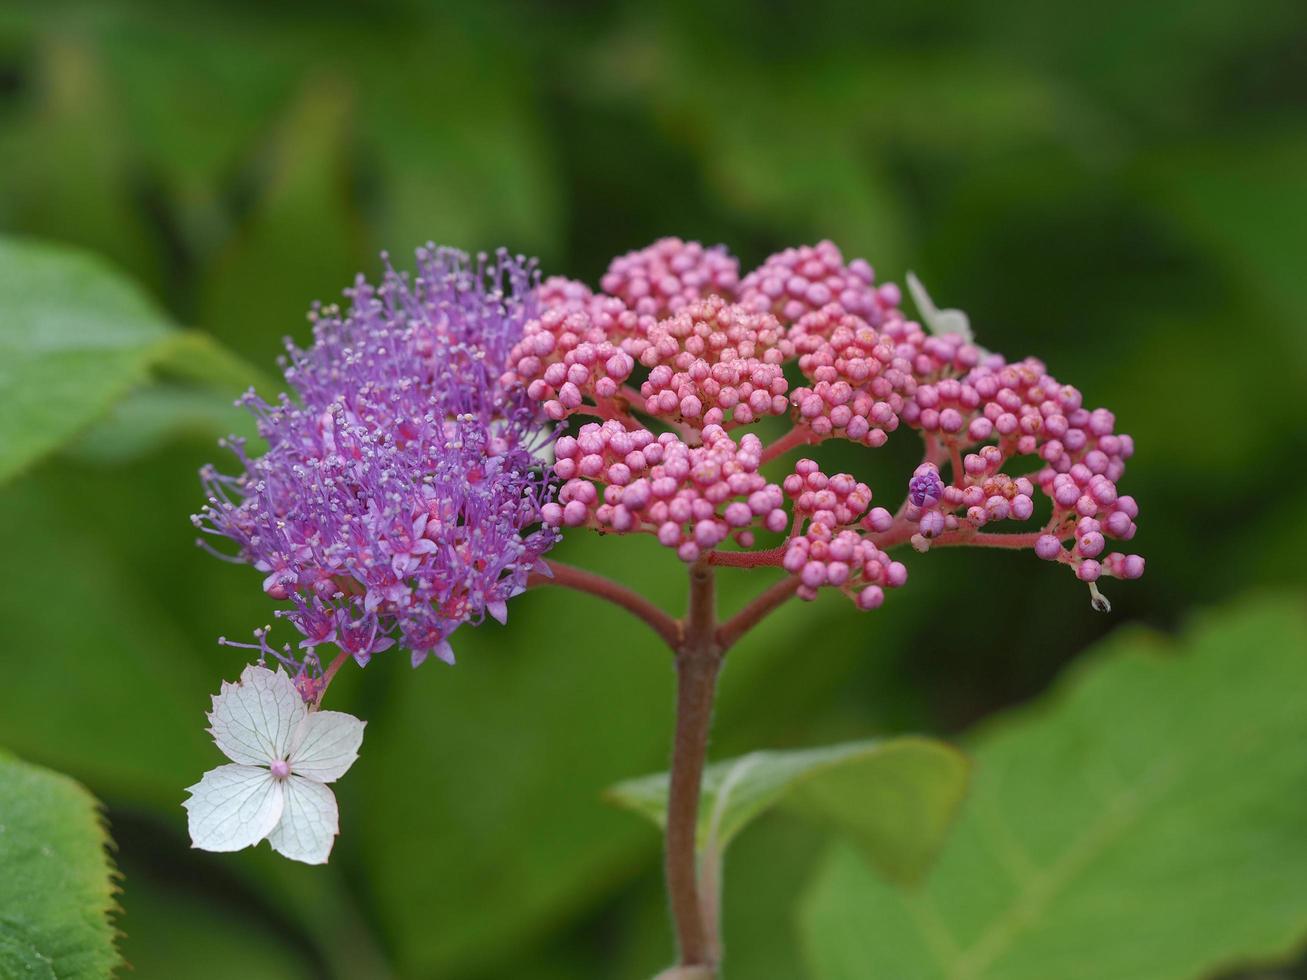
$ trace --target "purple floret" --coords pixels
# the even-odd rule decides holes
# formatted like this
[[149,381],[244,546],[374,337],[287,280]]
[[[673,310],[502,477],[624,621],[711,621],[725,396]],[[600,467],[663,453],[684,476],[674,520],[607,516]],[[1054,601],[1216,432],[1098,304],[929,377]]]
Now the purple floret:
[[498,381],[534,307],[535,264],[503,252],[473,260],[460,251],[430,246],[417,252],[417,276],[396,272],[387,261],[383,282],[375,288],[360,277],[347,293],[351,309],[314,306],[312,346],[301,350],[289,342],[285,378],[296,394],[269,404],[251,391],[242,400],[255,414],[268,452],[252,457],[241,439],[227,441],[245,471],[231,477],[206,466],[201,475],[210,501],[193,520],[204,531],[236,542],[236,559],[264,572],[264,591],[293,607],[279,612],[303,634],[301,657],[274,651],[259,632],[259,648],[289,661],[302,675],[318,671],[320,645],[333,644],[363,663],[398,640],[417,665],[431,653],[452,663],[449,637],[462,623],[505,618],[505,602],[525,588],[527,577],[558,538],[556,530],[541,523],[540,511],[555,490],[540,454],[554,440],[553,428],[521,391],[504,390]]

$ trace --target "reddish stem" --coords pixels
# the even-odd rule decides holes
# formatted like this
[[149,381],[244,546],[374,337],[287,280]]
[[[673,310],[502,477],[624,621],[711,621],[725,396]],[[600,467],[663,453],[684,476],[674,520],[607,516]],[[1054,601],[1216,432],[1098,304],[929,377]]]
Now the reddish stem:
[[552,576],[534,572],[528,579],[527,587],[556,586],[569,588],[596,596],[627,610],[650,626],[669,647],[676,649],[681,641],[681,627],[677,621],[641,595],[607,577],[552,560],[545,560]]
[[676,656],[677,682],[676,729],[670,778],[665,839],[665,869],[668,895],[678,943],[681,966],[713,967],[711,950],[717,943],[707,932],[699,890],[696,849],[699,803],[716,682],[723,654],[716,639],[714,574],[710,565],[701,561],[692,566],[689,609],[684,624],[684,637]]
[[[1046,530],[1021,533],[1000,533],[975,531],[968,527],[962,527],[952,531],[948,531],[930,541],[931,548],[966,546],[989,547],[1015,549],[1031,548]],[[869,536],[880,550],[888,551],[905,543],[917,532],[917,523],[897,518],[895,522],[887,531]]]
[[712,551],[707,556],[708,563],[715,566],[748,568],[780,565],[785,553],[786,545],[782,545],[775,548],[755,551],[731,552]]
[[886,551],[905,543],[917,532],[918,526],[915,522],[909,521],[902,516],[908,502],[905,498],[904,505],[900,509],[889,529],[885,531],[869,535],[870,540],[881,550]]
[[787,576],[759,594],[742,609],[722,625],[717,632],[717,641],[723,653],[731,648],[751,629],[795,594],[800,582],[798,576]]
[[938,439],[934,433],[928,432],[923,433],[924,452],[923,462],[929,462],[935,464],[937,468],[944,460],[944,453]]
[[348,651],[341,650],[328,666],[324,672],[321,686],[313,703],[315,709],[319,706],[328,688],[334,677],[351,655]]
[[647,414],[646,401],[640,392],[636,389],[629,385],[623,385],[619,392],[620,397],[629,402],[631,408],[642,413]]
[[931,547],[968,546],[990,547],[1014,549],[1032,548],[1044,531],[1021,533],[970,532],[960,529],[943,535],[931,541]]
[[766,447],[763,451],[760,462],[764,464],[775,458],[799,446],[811,443],[813,440],[811,431],[801,426],[794,426],[791,430]]
[[955,487],[962,488],[965,475],[964,465],[960,451],[956,444],[950,444],[949,449],[952,474],[952,482]]

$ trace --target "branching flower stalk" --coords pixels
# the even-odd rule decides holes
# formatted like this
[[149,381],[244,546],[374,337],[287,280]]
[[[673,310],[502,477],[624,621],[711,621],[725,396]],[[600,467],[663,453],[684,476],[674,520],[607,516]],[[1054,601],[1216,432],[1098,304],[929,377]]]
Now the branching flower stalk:
[[[338,670],[398,645],[419,665],[430,653],[453,664],[452,634],[463,625],[507,618],[507,600],[531,587],[565,587],[619,605],[651,628],[673,654],[676,673],[676,723],[666,820],[665,872],[681,967],[712,975],[720,955],[717,868],[697,867],[696,830],[716,683],[727,652],[785,602],[835,588],[862,610],[876,610],[909,576],[901,552],[968,546],[1025,550],[1072,569],[1102,610],[1101,577],[1139,578],[1144,559],[1107,548],[1107,541],[1133,538],[1138,506],[1116,489],[1134,445],[1106,409],[1086,409],[1079,390],[1056,381],[1038,360],[1011,362],[974,344],[964,313],[936,309],[914,278],[909,280],[926,324],[904,315],[897,286],[878,283],[866,261],[847,262],[831,242],[782,251],[744,277],[726,249],[665,239],[614,260],[598,291],[559,276],[539,282],[530,263],[501,254],[495,261],[432,248],[419,252],[416,278],[389,270],[380,288],[355,283],[350,312],[316,308],[313,347],[291,349],[287,378],[299,395],[271,405],[249,396],[269,450],[257,458],[233,441],[243,474],[203,473],[210,500],[195,522],[202,530],[235,543],[234,559],[260,569],[268,596],[289,604],[280,614],[302,635],[298,652],[271,644],[267,628],[255,633],[260,662],[279,662],[313,717]],[[679,620],[617,581],[544,557],[561,535],[578,528],[654,536],[688,568],[688,602]],[[809,452],[832,438],[876,449],[905,426],[922,436],[923,458],[890,508],[874,506],[872,488],[845,473],[826,474]],[[722,622],[715,607],[717,567],[774,568],[785,574]],[[222,818],[229,800],[191,800],[191,821]],[[767,445],[751,427],[781,417],[790,427]],[[269,756],[273,778],[290,778],[295,761]],[[334,831],[334,799],[326,845],[300,849],[325,859]],[[324,669],[318,650],[338,648]]]

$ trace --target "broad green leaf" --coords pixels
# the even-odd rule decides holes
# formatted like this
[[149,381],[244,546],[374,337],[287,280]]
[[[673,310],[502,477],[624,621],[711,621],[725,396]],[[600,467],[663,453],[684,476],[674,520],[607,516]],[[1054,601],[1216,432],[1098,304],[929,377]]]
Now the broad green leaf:
[[243,393],[252,386],[270,400],[287,387],[285,382],[254,366],[221,344],[212,336],[200,330],[173,331],[155,350],[152,365],[161,378],[187,383],[223,393]]
[[[224,399],[254,384],[270,395],[278,384],[201,332],[172,329],[166,316],[140,289],[92,255],[54,245],[0,237],[0,405],[0,482],[79,435],[154,373],[223,393]],[[119,431],[122,440],[147,449],[162,433],[152,431],[152,421],[128,412],[127,424],[141,423],[138,431]],[[195,412],[173,420],[168,434],[195,423]],[[198,396],[192,401],[216,404],[212,398]],[[83,442],[96,443],[98,434],[88,433]],[[164,419],[155,412],[154,429]]]
[[848,849],[832,852],[799,909],[810,974],[823,980],[1048,980],[1188,980],[1241,964],[1290,956],[1307,933],[1307,751],[1307,717],[1301,698],[1307,686],[1307,617],[1299,599],[1253,603],[1201,620],[1174,645],[1139,631],[1124,631],[1084,662],[1049,697],[986,728],[973,742],[976,784],[938,863],[918,892],[896,892],[868,873]]
[[[756,752],[709,766],[704,775],[697,839],[700,852],[717,857],[749,822],[782,802],[840,830],[860,845],[876,867],[895,880],[911,880],[922,872],[938,849],[966,789],[968,764],[962,755],[945,744],[918,737],[899,737],[804,750]],[[665,822],[668,776],[659,774],[623,782],[609,790],[607,797],[662,826]]]
[[64,452],[76,459],[101,464],[123,463],[141,457],[172,441],[189,436],[203,437],[211,441],[233,434],[252,440],[258,438],[253,416],[233,406],[231,398],[209,391],[195,390],[174,385],[158,384],[133,391],[111,408],[108,414],[68,445]]
[[80,785],[66,776],[21,761],[6,752],[0,754],[0,976],[16,978],[57,978],[61,980],[100,980],[121,964],[110,915],[114,908],[114,871],[106,850],[109,845],[96,800]]
[[50,245],[0,238],[0,405],[0,480],[7,478],[76,434],[146,376],[157,346],[170,335],[164,315],[142,292],[93,256]]

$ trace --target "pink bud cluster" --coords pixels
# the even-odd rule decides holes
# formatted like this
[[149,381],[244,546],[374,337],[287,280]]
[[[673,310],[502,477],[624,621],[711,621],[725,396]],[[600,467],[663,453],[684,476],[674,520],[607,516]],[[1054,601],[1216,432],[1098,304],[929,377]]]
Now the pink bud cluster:
[[[918,550],[927,551],[931,540],[962,528],[979,529],[990,522],[1009,519],[1027,520],[1034,514],[1033,485],[1026,477],[1013,478],[997,472],[983,477],[975,473],[965,486],[945,485],[934,462],[927,462],[918,467],[909,483],[904,519],[918,528],[911,541]],[[982,453],[968,459],[985,459],[996,464],[1001,461],[995,447],[985,447]],[[964,510],[964,516],[958,517],[958,510]]]
[[655,317],[633,311],[620,298],[600,293],[593,293],[586,284],[562,276],[553,276],[544,280],[535,292],[539,310],[562,310],[568,313],[583,312],[587,314],[593,327],[603,331],[607,338],[615,341],[623,337],[644,335],[656,321]]
[[[883,604],[885,587],[900,587],[907,579],[907,567],[893,560],[870,539],[852,527],[866,512],[872,498],[871,488],[845,473],[827,477],[812,459],[801,459],[783,483],[784,492],[793,502],[795,517],[806,522],[802,533],[791,537],[786,546],[781,566],[799,577],[798,596],[810,600],[816,598],[817,590],[824,585],[837,588],[851,598],[860,609],[871,610]],[[864,519],[870,525],[888,526],[893,517],[882,508],[877,508]]]
[[697,242],[687,242],[675,237],[665,237],[642,249],[614,258],[601,282],[603,291],[618,298],[637,313],[663,317],[709,295],[718,295],[733,298],[739,283],[739,262],[722,246],[707,248]]
[[675,550],[683,561],[692,562],[730,537],[747,548],[753,544],[752,526],[759,525],[777,533],[789,526],[781,489],[758,473],[762,446],[756,435],[746,434],[738,444],[718,425],[704,427],[701,446],[689,446],[672,432],[656,435],[647,429],[629,430],[615,420],[583,425],[576,437],[563,436],[556,442],[554,471],[564,482],[557,501],[542,508],[542,519],[551,526],[588,527],[625,533],[641,531],[655,534],[662,544]]
[[536,299],[540,309],[564,309],[569,312],[588,311],[595,294],[585,283],[562,276],[552,276],[543,280],[536,290]]
[[[1134,448],[1131,437],[1114,433],[1115,417],[1106,409],[1084,409],[1080,391],[1051,377],[1040,362],[1032,359],[1002,367],[987,361],[962,377],[921,384],[902,417],[960,456],[961,470],[945,493],[940,511],[920,514],[920,537],[926,540],[959,527],[954,511],[964,510],[966,524],[973,529],[1006,519],[1027,520],[1033,515],[1034,484],[1026,477],[1011,478],[1000,470],[1012,457],[1038,455],[1045,465],[1035,476],[1040,489],[1053,502],[1053,514],[1035,548],[1039,556],[1071,565],[1083,582],[1092,582],[1102,575],[1134,579],[1143,573],[1142,557],[1113,553],[1101,561],[1105,536],[1127,541],[1134,536],[1137,510],[1131,497],[1119,498],[1116,485]],[[996,444],[976,445],[992,439]]]
[[[597,293],[572,280],[549,278],[537,290],[540,313],[511,353],[504,383],[523,386],[550,419],[563,420],[578,410],[604,420],[560,441],[556,473],[566,482],[547,523],[653,533],[691,562],[729,541],[752,549],[754,526],[791,533],[781,548],[737,558],[713,558],[723,564],[780,562],[800,577],[800,594],[810,598],[820,586],[836,587],[870,609],[907,574],[886,552],[910,542],[917,550],[962,544],[1031,549],[1043,558],[1069,565],[1087,583],[1103,576],[1138,577],[1143,558],[1106,549],[1108,539],[1129,540],[1136,532],[1134,501],[1116,491],[1134,443],[1116,432],[1111,412],[1084,408],[1080,392],[1055,380],[1037,359],[1010,363],[959,333],[933,333],[902,313],[897,285],[876,283],[872,267],[859,258],[848,262],[830,241],[784,250],[738,281],[738,264],[723,248],[665,239],[614,260]],[[759,464],[795,447],[837,438],[876,448],[904,426],[924,436],[924,457],[897,512],[870,507],[870,490],[845,474],[827,477],[807,459],[784,481],[794,518],[786,519],[777,489],[757,473]],[[726,432],[789,413],[794,428],[764,450],[757,437]],[[1037,511],[1037,493],[1051,501],[1051,517],[1038,529],[991,530],[1004,522],[1030,522]],[[805,382],[791,389],[783,369],[794,361]],[[1037,468],[1006,469],[1022,456],[1038,458]],[[675,431],[656,435],[660,423]]]
[[821,438],[836,436],[878,448],[898,426],[905,399],[916,389],[910,361],[902,357],[867,322],[843,309],[839,304],[830,304],[802,316],[789,332],[789,344],[798,357],[799,368],[814,384],[794,389],[792,396],[797,421]]
[[690,304],[650,329],[646,338],[630,341],[627,347],[650,372],[640,389],[649,415],[688,419],[703,425],[721,424],[727,420],[746,425],[765,415],[783,415],[789,410],[788,385],[782,370],[784,330],[770,313],[752,313],[717,296]]
[[895,356],[903,361],[916,380],[922,384],[963,374],[977,367],[1002,368],[1006,363],[1002,355],[990,354],[958,333],[930,334],[918,322],[906,319],[900,313],[888,318],[878,328],[885,343],[891,345]]
[[501,380],[508,383],[527,382],[527,396],[540,403],[546,416],[559,422],[585,405],[616,397],[635,366],[634,359],[610,339],[610,335],[583,310],[570,310],[563,304],[546,310],[537,318],[527,322],[522,338],[509,354],[510,369]]
[[894,283],[876,287],[874,271],[865,260],[856,259],[846,265],[841,252],[832,242],[824,240],[813,246],[799,246],[774,254],[740,283],[740,303],[754,310],[771,312],[788,325],[794,323],[805,314],[834,302],[875,327],[899,302],[902,295]]
[[1039,557],[1071,565],[1080,581],[1094,582],[1103,576],[1125,579],[1139,578],[1145,569],[1142,556],[1114,551],[1104,555],[1107,539],[1130,540],[1137,530],[1134,520],[1138,513],[1137,503],[1128,495],[1118,496],[1114,482],[1102,473],[1095,473],[1085,463],[1075,463],[1066,473],[1059,473],[1048,467],[1040,473],[1041,485],[1053,500],[1054,514],[1049,530],[1036,541],[1035,550]]

